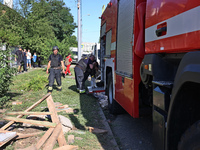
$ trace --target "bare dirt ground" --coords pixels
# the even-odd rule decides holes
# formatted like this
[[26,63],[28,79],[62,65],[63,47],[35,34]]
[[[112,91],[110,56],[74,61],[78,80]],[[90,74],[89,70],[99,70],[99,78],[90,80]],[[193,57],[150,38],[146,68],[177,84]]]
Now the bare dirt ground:
[[[12,142],[15,142],[14,149],[22,149],[26,147],[33,145],[31,144],[35,144],[40,140],[41,136],[42,135],[35,135],[35,136],[27,138],[16,140]],[[13,129],[12,131],[15,132],[25,134],[40,132],[44,131],[44,133],[47,129],[48,128],[43,128],[33,127],[35,126],[31,127],[25,127],[21,126],[21,129],[19,125],[19,127]]]

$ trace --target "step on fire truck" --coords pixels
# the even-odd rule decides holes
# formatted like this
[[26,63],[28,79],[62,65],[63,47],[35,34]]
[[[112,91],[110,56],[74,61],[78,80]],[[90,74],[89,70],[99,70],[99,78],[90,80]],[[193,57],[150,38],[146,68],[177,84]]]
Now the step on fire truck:
[[100,42],[101,56],[101,68],[102,76],[101,76],[108,99],[109,109],[110,113],[116,114],[120,112],[121,107],[127,111],[133,117],[138,119],[141,105],[147,105],[152,106],[153,122],[153,143],[156,150],[173,150],[175,149],[184,150],[200,149],[200,50],[200,0],[111,0],[108,4],[101,17],[101,38]]

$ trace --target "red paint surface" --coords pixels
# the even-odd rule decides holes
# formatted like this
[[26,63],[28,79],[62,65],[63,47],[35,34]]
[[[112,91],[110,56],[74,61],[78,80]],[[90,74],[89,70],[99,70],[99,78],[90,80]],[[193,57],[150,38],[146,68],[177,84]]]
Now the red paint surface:
[[[199,49],[200,47],[200,31],[195,31],[197,32],[193,32],[176,36],[175,36],[168,38],[163,39],[151,42],[145,43],[146,49],[146,53],[159,53],[163,52],[172,53],[181,53],[190,51]],[[160,47],[164,47],[164,51],[163,49],[161,52]]]
[[[149,0],[147,1],[146,12],[146,24],[145,28],[147,28],[154,25],[162,22],[167,19],[171,18],[175,16],[185,12],[198,6],[200,6],[200,1],[198,0]],[[187,52],[195,50],[200,49],[200,42],[199,44],[200,36],[200,31],[195,31],[193,32],[183,33],[183,34],[170,37],[153,41],[146,43],[145,44],[145,52],[148,53],[180,53]],[[174,28],[178,28],[178,26],[174,26]],[[167,28],[168,31],[171,28]]]
[[144,28],[147,28],[158,23],[175,16],[191,9],[196,7],[200,5],[200,1],[198,0],[147,0],[146,15],[146,27]]

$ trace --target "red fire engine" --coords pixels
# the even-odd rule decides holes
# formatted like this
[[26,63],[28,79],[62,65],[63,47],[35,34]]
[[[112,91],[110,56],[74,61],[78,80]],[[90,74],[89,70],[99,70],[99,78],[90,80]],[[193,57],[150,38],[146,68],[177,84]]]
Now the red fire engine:
[[116,114],[120,112],[121,107],[125,109],[129,114],[135,118],[139,117],[140,106],[145,105],[152,106],[153,122],[153,141],[155,149],[162,150],[185,149],[189,150],[196,149],[200,149],[200,50],[200,0],[111,0],[101,17],[101,64],[102,78],[108,99],[110,113]]

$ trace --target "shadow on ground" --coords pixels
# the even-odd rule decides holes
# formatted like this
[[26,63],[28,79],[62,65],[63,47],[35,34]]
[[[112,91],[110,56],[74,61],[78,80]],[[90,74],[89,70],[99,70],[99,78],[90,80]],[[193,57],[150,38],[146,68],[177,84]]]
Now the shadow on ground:
[[[87,121],[86,126],[89,127],[93,127],[106,130],[106,129],[102,122],[102,117],[99,112],[99,109],[101,109],[95,97],[91,94],[80,94],[79,99],[80,97],[80,110],[82,114]],[[115,150],[114,146],[111,141],[112,139],[112,137],[106,133],[102,134],[95,134],[97,138],[103,149],[110,149]],[[76,115],[76,113],[74,114],[69,116],[71,120],[74,124],[77,129],[85,131],[86,130],[88,130],[85,126],[81,125],[81,124],[75,115]],[[74,85],[72,86],[70,86],[69,89],[77,92],[76,86]],[[87,82],[86,85],[88,84]],[[77,112],[78,114],[78,109]]]

